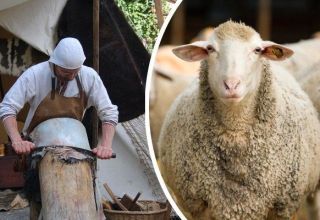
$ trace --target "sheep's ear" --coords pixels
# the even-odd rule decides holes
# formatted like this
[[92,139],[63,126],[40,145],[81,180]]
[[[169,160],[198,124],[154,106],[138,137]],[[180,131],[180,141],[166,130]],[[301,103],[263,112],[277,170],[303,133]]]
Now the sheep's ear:
[[283,60],[292,56],[294,52],[290,49],[281,45],[273,43],[274,42],[268,41],[264,41],[262,46],[263,48],[261,53],[263,57],[265,57],[271,60],[278,61],[279,61]]
[[199,61],[204,59],[208,57],[210,53],[214,52],[215,50],[213,46],[210,42],[206,41],[198,41],[191,44],[184,45],[177,47],[172,50],[175,55],[183,60],[191,62],[195,61]]

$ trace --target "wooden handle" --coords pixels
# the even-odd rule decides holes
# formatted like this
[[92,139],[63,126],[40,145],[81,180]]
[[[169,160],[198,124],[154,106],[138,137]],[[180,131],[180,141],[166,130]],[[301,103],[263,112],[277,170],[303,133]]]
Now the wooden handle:
[[124,211],[128,211],[128,209],[121,204],[118,200],[113,193],[111,189],[108,185],[109,184],[105,183],[103,185],[106,190],[114,202]]
[[[62,145],[54,145],[52,146],[38,146],[32,151],[35,153],[39,152],[43,150],[43,148],[52,147],[50,148],[55,147],[55,148],[59,147],[61,148],[65,147],[68,147],[73,149],[77,151],[86,155],[88,155],[94,158],[97,156],[90,150],[80,148],[72,146]],[[111,159],[112,158],[116,158],[116,153],[112,153]]]

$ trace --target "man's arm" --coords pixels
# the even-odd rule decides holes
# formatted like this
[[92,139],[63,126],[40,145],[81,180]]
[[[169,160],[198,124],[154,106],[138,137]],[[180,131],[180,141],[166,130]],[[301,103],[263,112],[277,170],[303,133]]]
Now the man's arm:
[[107,159],[111,158],[112,154],[112,142],[115,131],[115,127],[118,122],[118,110],[117,106],[112,104],[107,91],[101,79],[97,73],[93,69],[89,68],[84,70],[88,71],[87,74],[83,74],[83,79],[84,87],[87,92],[88,102],[87,107],[93,106],[97,109],[97,113],[99,118],[102,122],[102,131],[101,140],[97,147],[92,150],[97,156],[98,158],[103,159]]
[[8,135],[9,136],[12,143],[12,146],[16,153],[19,154],[29,154],[35,147],[35,145],[31,142],[23,140],[22,139],[20,135],[18,130],[17,121],[15,116],[9,116],[3,120],[3,124]]
[[108,94],[107,90],[98,74],[92,69],[90,68],[91,69],[86,69],[88,72],[88,74],[83,74],[83,83],[86,94],[88,98],[87,103],[87,107],[93,106],[96,108],[99,119],[104,123],[110,123],[114,125],[117,125],[118,121],[118,110],[117,106],[112,103]]
[[17,80],[14,84],[6,94],[4,98],[0,104],[0,117],[4,125],[6,131],[11,140],[13,149],[15,150],[17,154],[28,154],[34,148],[34,144],[28,141],[23,141],[19,133],[17,123],[16,116],[26,103],[34,97],[36,92],[35,85],[36,82],[33,74],[33,70],[30,68],[24,72]]
[[96,155],[98,158],[103,159],[107,159],[111,158],[112,154],[112,142],[115,131],[115,126],[109,123],[102,123],[102,133],[100,142],[97,147],[92,150]]

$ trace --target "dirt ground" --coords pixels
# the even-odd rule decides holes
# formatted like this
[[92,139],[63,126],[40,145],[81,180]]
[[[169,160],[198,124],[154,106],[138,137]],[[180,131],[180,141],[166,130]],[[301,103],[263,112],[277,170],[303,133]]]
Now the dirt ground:
[[0,212],[0,220],[29,220],[29,207],[26,208],[17,210],[16,210],[5,212]]

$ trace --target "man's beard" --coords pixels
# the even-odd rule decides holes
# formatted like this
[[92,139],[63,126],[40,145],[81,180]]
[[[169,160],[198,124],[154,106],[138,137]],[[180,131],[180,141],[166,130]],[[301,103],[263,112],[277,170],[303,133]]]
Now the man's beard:
[[57,76],[60,81],[69,81],[73,80],[76,76],[76,74],[74,75],[67,77],[69,76]]

